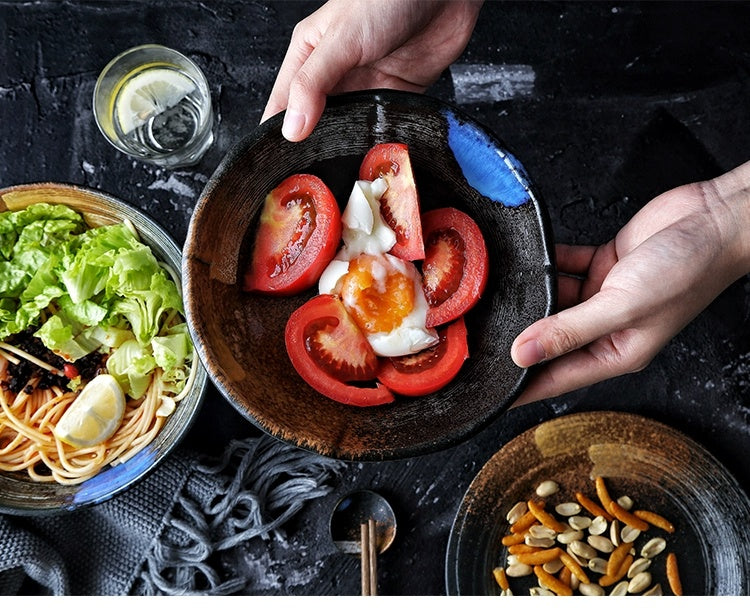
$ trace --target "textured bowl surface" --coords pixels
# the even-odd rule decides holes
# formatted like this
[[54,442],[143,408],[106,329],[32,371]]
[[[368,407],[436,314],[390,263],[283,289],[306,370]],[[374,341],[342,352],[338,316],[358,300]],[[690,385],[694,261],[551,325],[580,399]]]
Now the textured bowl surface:
[[[182,400],[152,443],[125,463],[103,470],[92,478],[78,485],[64,485],[34,482],[17,475],[0,473],[0,512],[23,515],[64,512],[100,503],[127,489],[156,467],[176,446],[191,426],[203,400],[208,382],[206,371],[199,362],[193,390]],[[173,239],[150,218],[135,208],[107,194],[73,185],[54,183],[35,183],[0,189],[0,211],[19,209],[35,203],[65,204],[81,213],[90,227],[130,220],[138,231],[142,241],[150,246],[157,259],[165,263],[178,275],[181,270],[181,251]]]
[[[500,595],[500,590],[491,572],[495,566],[506,566],[507,554],[501,543],[502,537],[509,533],[506,515],[517,502],[534,498],[538,484],[549,479],[557,482],[561,490],[547,499],[549,508],[562,501],[575,499],[575,492],[580,491],[597,501],[594,478],[602,476],[613,500],[625,494],[635,502],[632,510],[645,509],[661,514],[675,526],[675,533],[668,534],[653,526],[639,536],[634,545],[639,551],[647,539],[659,536],[667,540],[667,549],[654,559],[650,568],[653,584],[660,583],[665,594],[671,593],[665,574],[665,557],[671,550],[677,555],[680,578],[685,595],[746,595],[750,593],[747,577],[750,572],[750,537],[745,526],[750,518],[750,501],[732,475],[705,449],[674,429],[653,420],[630,414],[611,412],[594,412],[565,416],[541,424],[520,435],[500,449],[484,466],[471,484],[461,504],[450,534],[446,560],[446,590],[449,595]],[[514,594],[528,593],[528,588],[537,585],[536,578],[513,578],[510,586]]]
[[[200,197],[189,228],[183,260],[187,314],[198,350],[213,381],[224,395],[249,420],[273,436],[321,454],[349,460],[380,460],[413,456],[448,447],[468,437],[506,408],[519,392],[527,374],[513,364],[508,353],[514,336],[529,324],[550,312],[554,301],[554,265],[546,214],[521,164],[490,133],[457,110],[428,97],[398,92],[377,91],[342,95],[331,99],[315,132],[302,143],[292,144],[281,137],[281,116],[273,117],[236,145],[219,166]],[[295,297],[269,297],[242,293],[240,280],[247,264],[264,196],[287,176],[301,172],[316,174],[328,184],[343,209],[366,151],[379,142],[400,142],[408,144],[423,211],[450,205],[469,213],[481,228],[489,251],[490,277],[482,300],[467,316],[470,357],[455,380],[439,392],[421,398],[401,398],[383,407],[357,408],[334,402],[312,390],[295,372],[285,351],[284,328],[290,313],[314,294],[314,290]]]

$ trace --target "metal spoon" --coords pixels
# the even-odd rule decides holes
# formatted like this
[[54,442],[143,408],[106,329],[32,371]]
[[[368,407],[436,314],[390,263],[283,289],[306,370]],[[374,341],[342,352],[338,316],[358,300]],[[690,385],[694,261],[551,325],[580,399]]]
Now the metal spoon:
[[[372,538],[374,552],[381,553],[388,549],[394,540],[396,532],[396,519],[392,508],[385,498],[372,490],[359,490],[347,494],[339,500],[334,508],[330,521],[330,534],[335,546],[346,554],[362,554],[363,567],[362,576],[362,595],[377,595],[377,576],[376,555],[363,548],[363,543]],[[374,523],[368,527],[370,519]]]

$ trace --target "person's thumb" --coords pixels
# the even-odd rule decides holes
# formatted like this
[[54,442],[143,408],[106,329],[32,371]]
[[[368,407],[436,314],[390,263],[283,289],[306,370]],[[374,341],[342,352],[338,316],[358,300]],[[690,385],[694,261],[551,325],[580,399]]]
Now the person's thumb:
[[327,96],[350,70],[357,65],[356,54],[349,53],[345,44],[337,44],[326,36],[313,51],[291,80],[289,91],[289,99],[282,126],[282,133],[286,139],[294,142],[302,140],[311,134],[317,124],[324,110]]
[[606,335],[627,327],[628,321],[624,319],[624,309],[615,305],[600,292],[583,303],[537,321],[528,327],[516,337],[511,347],[511,357],[517,366],[525,368],[560,356],[582,347]]

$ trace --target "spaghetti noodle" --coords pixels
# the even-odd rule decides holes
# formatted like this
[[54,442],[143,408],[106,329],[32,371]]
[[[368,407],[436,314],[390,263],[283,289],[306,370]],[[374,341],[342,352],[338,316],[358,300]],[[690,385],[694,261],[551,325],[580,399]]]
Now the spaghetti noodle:
[[[0,388],[0,472],[24,472],[31,480],[41,482],[55,482],[65,485],[78,484],[94,476],[106,466],[124,462],[148,445],[160,431],[173,407],[190,391],[195,374],[195,366],[181,394],[173,396],[165,395],[160,372],[156,372],[146,394],[138,400],[131,399],[127,402],[122,424],[111,438],[96,446],[78,449],[63,443],[54,436],[54,427],[66,409],[76,399],[77,393],[58,388],[36,389],[36,379],[29,380],[29,385],[35,389],[29,394],[25,389],[15,394],[6,388]],[[4,379],[10,361],[0,353],[0,380]]]

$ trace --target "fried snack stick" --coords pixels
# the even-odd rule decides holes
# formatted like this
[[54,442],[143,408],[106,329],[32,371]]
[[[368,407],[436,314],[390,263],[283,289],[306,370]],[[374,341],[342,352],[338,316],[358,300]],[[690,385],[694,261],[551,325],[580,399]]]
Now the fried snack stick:
[[640,531],[647,531],[649,527],[649,523],[626,510],[614,501],[611,501],[608,507],[609,511],[619,520],[629,526]]
[[600,516],[604,517],[608,521],[612,521],[612,516],[595,502],[581,492],[576,492],[575,495],[577,500],[581,506],[585,508],[588,512],[596,517]]
[[[610,504],[613,500],[610,495],[606,486],[605,480],[601,476],[595,477],[595,484],[596,492],[602,507],[606,511]],[[611,515],[608,519],[608,521],[611,521]],[[608,516],[604,516],[605,518]]]
[[590,580],[587,574],[574,558],[565,551],[561,549],[560,559],[563,563],[565,568],[567,568],[570,572],[573,575],[578,579],[580,583],[589,584]]
[[501,540],[502,546],[509,547],[513,545],[520,544],[524,542],[525,538],[523,533],[515,533],[508,535],[504,536]]
[[567,586],[571,587],[572,574],[571,570],[567,566],[563,566],[558,575],[558,579]]
[[503,567],[497,567],[493,570],[493,574],[498,585],[504,592],[510,589],[509,582],[507,576]]
[[559,558],[562,551],[559,547],[552,548],[537,550],[530,552],[517,554],[516,557],[518,561],[524,564],[532,566],[541,565]]
[[612,575],[608,574],[602,576],[598,582],[601,587],[607,587],[616,583],[625,577],[629,568],[633,562],[633,556],[628,554],[621,563],[616,573]]
[[525,554],[535,552],[540,550],[540,548],[525,544],[526,543],[521,543],[517,544],[514,544],[510,546],[507,546],[508,553],[514,555]]
[[672,591],[675,596],[682,596],[683,592],[677,564],[676,554],[674,552],[670,552],[667,556],[666,563],[666,573],[668,582]]
[[669,533],[675,533],[675,527],[665,518],[660,515],[650,511],[644,510],[637,510],[632,512],[634,516],[648,523]]
[[559,533],[563,532],[567,529],[566,525],[560,522],[544,509],[544,506],[540,503],[530,500],[527,503],[529,510],[541,524]]
[[611,577],[619,573],[619,570],[626,558],[630,557],[632,563],[632,557],[629,555],[633,545],[631,541],[626,543],[622,543],[613,550],[609,557],[607,564],[606,575]]
[[540,585],[545,588],[553,592],[559,596],[572,596],[573,592],[571,587],[566,585],[561,581],[552,575],[546,572],[541,565],[534,566],[534,572],[538,579]]
[[[538,521],[535,516],[531,511],[527,511],[527,512],[512,525],[511,524],[510,530],[512,534],[520,534],[524,533],[533,525]],[[544,508],[544,503],[542,502],[539,504]]]

